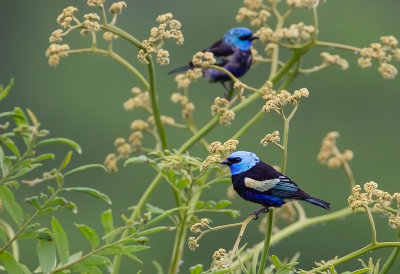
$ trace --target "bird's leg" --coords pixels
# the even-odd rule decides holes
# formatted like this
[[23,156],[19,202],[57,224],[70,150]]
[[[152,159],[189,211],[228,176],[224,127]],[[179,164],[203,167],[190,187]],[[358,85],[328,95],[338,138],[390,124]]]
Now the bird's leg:
[[261,212],[266,213],[268,212],[268,206],[262,205],[260,208],[255,211],[254,211],[249,215],[255,215],[254,221],[255,220],[259,219],[258,218],[258,216]]
[[232,98],[234,91],[233,85],[233,81],[231,79],[229,82],[223,81],[221,83],[223,87],[224,87],[227,92],[224,94],[226,99],[230,101]]

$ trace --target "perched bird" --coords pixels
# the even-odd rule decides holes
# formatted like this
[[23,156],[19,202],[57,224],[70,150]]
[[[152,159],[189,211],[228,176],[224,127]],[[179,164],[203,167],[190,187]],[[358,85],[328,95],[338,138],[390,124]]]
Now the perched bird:
[[297,184],[288,177],[282,174],[269,165],[261,161],[254,153],[245,151],[236,151],[220,163],[229,166],[232,177],[233,189],[244,199],[262,205],[260,209],[251,213],[257,216],[261,212],[267,212],[269,207],[280,207],[286,202],[292,200],[301,200],[321,207],[326,209],[330,209],[329,203],[314,197],[301,190]]
[[[252,62],[251,46],[254,39],[258,39],[259,37],[253,34],[248,28],[242,27],[234,28],[225,33],[224,37],[208,48],[201,51],[204,52],[209,52],[213,53],[216,60],[216,65],[220,66],[226,69],[236,77],[242,77],[249,69]],[[224,87],[229,91],[232,87],[231,83],[229,88],[226,86],[226,82],[231,82],[230,77],[224,72],[214,69],[203,69],[203,77],[207,79],[210,82],[221,82]],[[169,72],[169,74],[185,71],[194,68],[194,66],[191,61],[188,65],[177,68]]]

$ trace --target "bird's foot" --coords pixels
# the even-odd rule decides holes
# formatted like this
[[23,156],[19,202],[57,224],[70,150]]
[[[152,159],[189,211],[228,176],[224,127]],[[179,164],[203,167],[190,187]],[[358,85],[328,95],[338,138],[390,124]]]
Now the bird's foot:
[[258,218],[258,216],[261,212],[263,213],[267,213],[268,211],[268,207],[264,206],[261,206],[260,208],[252,212],[250,215],[255,215],[254,221],[255,220],[259,219]]

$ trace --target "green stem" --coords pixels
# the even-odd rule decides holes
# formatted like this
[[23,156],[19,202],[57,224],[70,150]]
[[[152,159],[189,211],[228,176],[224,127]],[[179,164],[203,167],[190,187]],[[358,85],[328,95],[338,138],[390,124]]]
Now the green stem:
[[130,34],[121,29],[114,25],[106,24],[101,25],[102,30],[103,29],[111,32],[118,35],[119,36],[133,44],[133,45],[139,49],[144,49],[140,41]]
[[361,48],[356,47],[348,45],[337,43],[322,41],[317,41],[319,40],[315,41],[315,46],[324,47],[336,48],[353,51],[354,52],[360,52],[361,50]]
[[51,273],[59,273],[78,263],[88,258],[93,255],[102,251],[103,250],[113,246],[116,246],[125,242],[127,240],[123,238],[121,238],[121,239],[111,243],[103,245],[96,249],[91,251],[84,255],[78,258],[77,260],[71,261],[54,269]]
[[185,152],[200,139],[204,137],[208,132],[210,132],[213,127],[217,124],[219,119],[219,115],[218,115],[214,117],[194,135],[185,142],[178,150],[179,153],[181,153]]
[[[159,174],[153,179],[153,180],[142,195],[137,204],[130,217],[129,218],[130,221],[132,221],[139,218],[140,216],[141,211],[147,201],[158,186],[161,181],[163,175]],[[115,274],[119,272],[119,270],[121,259],[121,255],[115,255],[113,261],[112,273]],[[121,238],[127,237],[126,236],[130,233],[128,232],[130,231],[126,230],[122,233]]]
[[[172,255],[171,262],[168,273],[173,274],[178,273],[179,269],[179,264],[181,260],[184,247],[188,226],[187,219],[193,212],[202,192],[200,191],[195,193],[192,197],[189,196],[186,204],[190,207],[185,211],[175,238],[174,247]],[[209,172],[204,175],[204,176],[208,176]],[[191,190],[188,192],[191,193]]]
[[255,124],[256,124],[259,119],[263,117],[264,112],[261,110],[259,110],[249,121],[240,128],[240,130],[235,133],[231,138],[232,139],[238,139],[248,130]]
[[258,271],[258,274],[263,274],[264,272],[267,258],[270,244],[271,239],[273,222],[274,214],[273,209],[269,209],[268,216],[268,225],[265,233],[265,237],[262,255],[261,258]]
[[[320,216],[309,218],[305,218],[297,221],[287,226],[271,236],[270,244],[272,245],[279,242],[297,232],[314,225],[324,223],[335,220],[341,219],[354,213],[349,207],[345,208],[332,213],[325,214]],[[244,252],[242,256],[241,255],[241,260],[243,263],[253,258],[254,254],[260,251],[263,247],[263,242],[261,242],[251,249],[251,252]],[[239,268],[240,266],[238,261],[235,261],[231,267],[233,270]],[[360,213],[365,212],[364,210],[356,209],[355,212]]]
[[400,246],[400,242],[378,242],[374,244],[372,244],[372,243],[355,251],[340,258],[329,262],[329,265],[325,265],[317,268],[315,268],[307,272],[308,273],[320,273],[324,271],[329,270],[331,266],[336,266],[344,263],[354,259],[370,252],[377,249],[388,247],[394,247],[399,248]]
[[376,237],[376,230],[374,220],[372,216],[371,212],[368,206],[363,207],[365,208],[367,214],[368,220],[370,224],[372,237],[371,242],[371,244],[375,244],[377,242]]
[[[15,234],[13,228],[8,223],[3,220],[0,219],[0,226],[3,227],[4,230],[9,240],[10,239],[15,239]],[[11,242],[11,245],[12,253],[17,262],[18,260],[19,262],[19,249],[18,242],[14,240],[14,241]],[[8,247],[7,245],[6,249]]]
[[[153,114],[155,121],[158,133],[160,137],[161,143],[163,150],[168,149],[167,141],[165,131],[161,120],[158,102],[156,97],[155,84],[155,80],[154,65],[150,54],[145,58],[148,62],[148,72],[150,80],[149,89],[152,105]],[[101,27],[103,29],[114,33],[120,36],[130,42],[139,49],[146,50],[142,46],[141,42],[131,35],[123,30],[113,25],[106,24],[108,25],[103,24]]]
[[[41,210],[36,210],[25,222],[9,240],[0,250],[0,254],[4,252],[9,246],[13,244],[13,242],[17,240],[17,239],[20,235],[33,220],[35,220],[41,212]],[[43,209],[45,209],[49,203],[53,201],[53,200],[59,193],[62,189],[63,182],[61,182],[61,183],[54,193],[43,203],[42,208]]]
[[[382,267],[382,268],[379,273],[380,274],[384,274],[388,273],[388,272],[395,262],[398,255],[400,251],[400,247],[395,247],[387,260]],[[399,242],[400,240],[400,231],[397,232],[397,238]]]
[[164,127],[162,123],[161,118],[157,96],[155,86],[155,79],[154,66],[151,55],[149,54],[146,58],[148,62],[148,73],[150,86],[149,90],[152,106],[153,115],[154,117],[158,133],[160,138],[162,149],[164,150],[168,149],[168,147],[166,135]]
[[119,55],[117,53],[102,49],[98,48],[86,48],[84,49],[80,49],[70,50],[69,49],[68,54],[91,53],[92,52],[108,56],[121,64],[137,77],[139,81],[143,84],[146,89],[150,89],[150,85],[149,83],[141,73],[133,66],[123,58]]

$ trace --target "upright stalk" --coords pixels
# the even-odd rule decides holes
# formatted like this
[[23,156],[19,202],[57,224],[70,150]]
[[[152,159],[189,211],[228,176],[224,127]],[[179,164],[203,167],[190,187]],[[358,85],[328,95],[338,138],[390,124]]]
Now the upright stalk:
[[273,209],[269,209],[268,216],[268,221],[267,228],[266,230],[264,243],[263,250],[259,266],[258,273],[259,274],[263,274],[264,272],[265,267],[269,249],[271,239],[274,213]]
[[[387,260],[384,264],[382,268],[379,273],[380,274],[384,274],[388,273],[388,272],[395,262],[398,255],[400,251],[400,247],[395,247]],[[398,231],[397,234],[397,240],[400,241],[400,231]]]
[[147,67],[148,67],[149,84],[150,84],[149,92],[151,100],[152,106],[152,110],[156,125],[158,133],[160,138],[162,149],[164,150],[168,149],[168,147],[166,135],[164,127],[162,123],[161,118],[157,96],[155,88],[155,79],[154,66],[151,55],[149,54],[146,59],[147,59],[148,63]]

